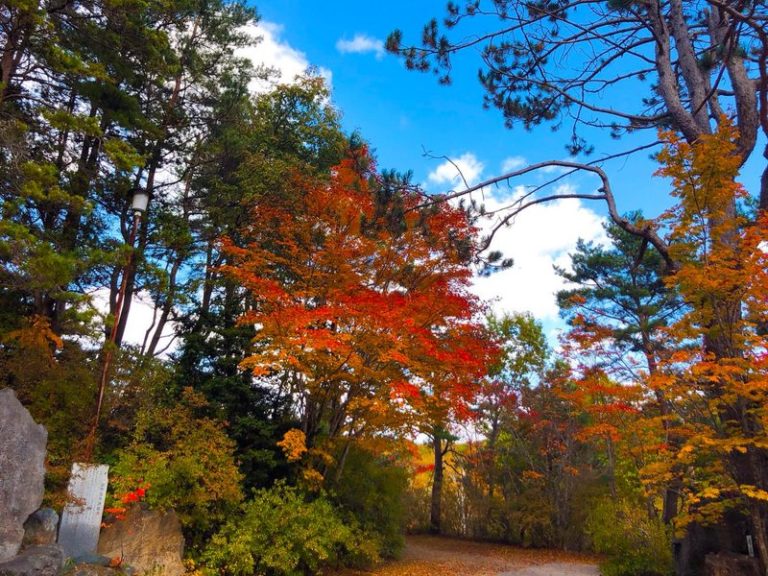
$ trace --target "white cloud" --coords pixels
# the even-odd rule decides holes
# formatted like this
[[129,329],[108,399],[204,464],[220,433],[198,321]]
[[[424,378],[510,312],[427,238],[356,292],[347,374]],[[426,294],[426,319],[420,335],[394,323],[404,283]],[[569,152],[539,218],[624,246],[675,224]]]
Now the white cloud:
[[[148,330],[153,326],[153,320],[155,313],[155,308],[149,293],[142,291],[133,296],[124,336],[124,343],[142,347]],[[157,353],[162,352],[161,356],[165,357],[177,349],[178,342],[175,338],[176,323],[170,320],[165,326],[161,335]],[[105,315],[108,311],[109,290],[105,288],[94,291],[91,295],[91,304],[100,314]],[[90,345],[100,346],[103,342],[89,342]],[[153,336],[151,331],[148,340]],[[159,317],[159,310],[156,315]]]
[[502,162],[501,171],[503,173],[510,172],[522,168],[528,164],[527,160],[521,156],[512,156],[507,158]]
[[356,53],[360,54],[364,53],[373,52],[377,60],[381,60],[385,54],[384,43],[382,40],[358,33],[351,40],[343,39],[339,39],[336,44],[337,50],[342,53]]
[[428,180],[434,184],[455,187],[463,187],[465,183],[470,186],[478,182],[485,166],[473,153],[468,152],[455,159],[447,160],[441,164],[433,171],[428,176]]
[[[570,263],[569,253],[573,252],[578,238],[601,242],[605,241],[602,218],[578,199],[564,199],[530,207],[518,215],[510,227],[501,228],[494,237],[492,248],[502,251],[505,257],[514,258],[514,267],[489,276],[475,279],[473,291],[484,300],[493,300],[493,309],[498,313],[529,312],[549,326],[558,321],[558,310],[554,293],[565,288],[567,284],[553,271],[553,265],[567,268]],[[503,202],[492,195],[486,198],[486,207],[491,211],[509,203],[508,199]],[[561,186],[557,191],[562,194],[574,191],[567,186]],[[485,227],[489,230],[493,224],[489,222]]]
[[[257,23],[246,26],[246,32],[255,38],[260,38],[259,43],[237,50],[237,56],[250,59],[257,68],[261,66],[276,70],[280,76],[279,81],[285,83],[291,83],[296,76],[305,74],[312,65],[305,54],[291,46],[281,38],[284,29],[282,25],[262,20]],[[272,82],[254,78],[250,86],[252,92],[265,92],[271,88]],[[318,72],[326,81],[327,85],[331,87],[332,75],[331,70],[321,67],[317,67]]]

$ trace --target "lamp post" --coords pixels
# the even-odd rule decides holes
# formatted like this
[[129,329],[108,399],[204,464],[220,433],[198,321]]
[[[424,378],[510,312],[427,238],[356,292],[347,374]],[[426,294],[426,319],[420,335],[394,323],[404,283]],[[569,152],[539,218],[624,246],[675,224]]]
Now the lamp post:
[[115,307],[114,317],[109,336],[105,342],[102,354],[102,363],[98,388],[98,397],[95,415],[87,438],[85,450],[85,461],[91,461],[95,446],[96,436],[102,410],[104,396],[109,377],[116,339],[121,319],[121,314],[127,288],[129,274],[134,261],[134,246],[142,216],[146,212],[149,201],[149,195],[145,190],[137,189],[133,194],[131,206],[132,219],[131,228],[128,239],[130,250],[127,261],[124,267]]

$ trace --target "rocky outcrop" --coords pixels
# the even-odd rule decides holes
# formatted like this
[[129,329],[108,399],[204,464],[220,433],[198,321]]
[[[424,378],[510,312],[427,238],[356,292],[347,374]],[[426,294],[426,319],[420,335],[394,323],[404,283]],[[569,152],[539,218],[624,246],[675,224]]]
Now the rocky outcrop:
[[2,389],[0,395],[0,478],[0,562],[6,561],[14,557],[20,549],[24,535],[24,523],[31,514],[40,507],[43,498],[47,433],[43,426],[35,423],[30,414],[20,403],[12,389]]
[[759,576],[761,575],[758,559],[747,556],[730,553],[720,553],[718,554],[708,554],[705,558],[705,576]]
[[62,568],[64,563],[64,556],[61,548],[55,545],[43,546],[32,547],[25,550],[20,554],[7,562],[0,563],[0,576],[57,576]]
[[139,506],[134,506],[127,511],[125,518],[102,530],[99,541],[98,554],[119,560],[120,564],[130,566],[140,573],[151,571],[166,576],[181,576],[185,571],[182,561],[184,546],[183,536],[178,518],[173,511],[165,512],[146,510]]

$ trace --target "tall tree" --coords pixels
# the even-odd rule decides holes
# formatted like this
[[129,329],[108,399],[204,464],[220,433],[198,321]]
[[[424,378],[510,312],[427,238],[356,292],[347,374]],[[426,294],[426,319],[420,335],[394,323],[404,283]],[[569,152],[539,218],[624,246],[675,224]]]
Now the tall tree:
[[[607,330],[609,348],[602,349],[605,367],[610,367],[613,373],[622,372],[622,366],[630,372],[622,374],[628,379],[637,380],[637,374],[632,373],[638,364],[632,362],[632,356],[639,354],[647,372],[654,373],[662,347],[660,331],[682,313],[683,304],[676,292],[665,283],[665,263],[655,250],[647,248],[642,239],[628,233],[612,223],[604,225],[610,246],[578,241],[575,252],[571,256],[570,268],[557,268],[558,274],[574,287],[558,292],[557,297],[561,313],[572,326],[577,325],[585,332]],[[626,217],[636,225],[642,226],[642,216],[636,213]]]
[[250,241],[242,248],[227,240],[226,251],[234,261],[226,270],[247,289],[256,304],[243,315],[241,323],[257,327],[252,354],[241,365],[258,378],[277,378],[294,398],[307,446],[312,449],[330,441],[342,445],[341,463],[350,441],[390,430],[405,430],[411,421],[433,414],[423,406],[440,411],[445,403],[458,406],[471,396],[482,353],[481,332],[474,323],[478,303],[465,290],[471,273],[466,261],[474,238],[463,212],[446,206],[421,212],[415,210],[421,197],[402,190],[399,201],[405,210],[402,222],[377,215],[378,200],[389,195],[372,192],[384,182],[377,177],[363,147],[334,169],[328,181],[296,174],[291,183],[302,192],[280,204],[256,205],[244,235]]
[[[687,348],[669,358],[652,383],[665,391],[676,407],[684,429],[683,442],[674,447],[677,469],[673,468],[683,487],[685,520],[709,520],[722,517],[725,509],[735,507],[745,512],[751,525],[750,531],[763,571],[768,565],[768,533],[766,529],[768,489],[765,399],[763,390],[766,342],[764,333],[756,328],[766,315],[764,292],[766,279],[765,215],[757,225],[751,225],[743,215],[731,213],[734,202],[747,196],[743,188],[733,181],[739,165],[735,131],[726,127],[716,134],[702,138],[693,146],[668,133],[661,174],[671,179],[678,204],[668,213],[675,256],[680,262],[680,269],[671,280],[688,305],[686,313],[674,324],[673,343],[696,339],[703,345]],[[688,475],[693,466],[698,470],[695,478]]]
[[[146,221],[139,232],[139,254],[126,266],[125,244],[130,235],[132,216],[129,208],[133,194],[140,190],[153,197],[161,221],[170,213],[187,217],[183,209],[173,206],[184,197],[185,175],[197,160],[195,149],[202,136],[201,124],[211,113],[227,77],[246,78],[249,65],[233,56],[234,49],[251,40],[241,29],[255,14],[238,2],[201,1],[180,3],[146,2],[37,2],[4,4],[0,21],[0,43],[2,66],[0,116],[4,126],[0,162],[2,178],[2,272],[7,296],[13,299],[18,309],[48,317],[57,334],[83,332],[83,303],[87,304],[86,294],[100,288],[111,288],[110,313],[116,313],[118,287],[124,283],[129,297],[123,300],[116,340],[120,343],[135,287],[137,269],[147,270],[143,259],[154,223]],[[177,179],[172,166],[185,165]]]
[[[557,295],[561,313],[569,322],[571,329],[565,339],[565,350],[587,375],[609,374],[613,378],[626,384],[647,385],[647,377],[657,374],[659,362],[673,353],[664,331],[683,314],[684,304],[679,295],[665,280],[665,263],[655,250],[647,248],[643,240],[610,223],[605,226],[611,245],[606,246],[580,241],[571,257],[571,269],[558,269],[558,273],[575,287],[561,291]],[[666,443],[673,442],[672,405],[662,389],[652,389],[656,406],[647,406],[649,418],[656,414],[660,415]],[[678,510],[679,491],[672,485],[664,489],[663,517],[665,522],[671,522]],[[642,225],[642,216],[636,213],[626,216],[636,225]],[[584,382],[590,382],[593,378],[587,377]]]

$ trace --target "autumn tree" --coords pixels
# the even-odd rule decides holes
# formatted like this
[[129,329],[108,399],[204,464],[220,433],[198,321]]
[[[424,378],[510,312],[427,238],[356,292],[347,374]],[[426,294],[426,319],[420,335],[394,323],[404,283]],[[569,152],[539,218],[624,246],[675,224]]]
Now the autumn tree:
[[518,401],[522,390],[535,384],[541,372],[545,367],[550,351],[541,325],[529,314],[516,314],[500,316],[490,315],[488,319],[488,328],[500,342],[500,353],[495,364],[491,367],[488,380],[485,384],[476,407],[478,414],[478,423],[486,436],[488,448],[492,450],[501,431],[506,410]]
[[275,441],[295,424],[291,412],[292,400],[282,387],[258,385],[237,366],[250,354],[253,326],[238,324],[237,319],[254,305],[254,300],[244,288],[222,272],[222,266],[233,263],[231,255],[221,250],[219,239],[226,235],[235,245],[244,246],[248,240],[243,234],[253,205],[286,203],[299,192],[290,185],[292,175],[298,172],[310,178],[327,176],[332,166],[338,163],[347,144],[347,137],[341,130],[337,111],[330,105],[328,89],[321,78],[310,74],[295,78],[292,84],[279,84],[260,95],[227,93],[233,101],[220,103],[222,113],[214,115],[207,128],[209,135],[200,157],[200,164],[190,179],[190,202],[201,216],[190,225],[195,251],[177,282],[188,301],[173,301],[172,317],[179,343],[176,378],[182,385],[190,385],[205,394],[218,416],[230,423],[230,434],[237,442],[237,455],[248,485],[267,486],[273,476],[287,473]]
[[[279,204],[257,205],[243,234],[249,241],[243,248],[226,239],[224,248],[234,261],[224,269],[247,289],[255,305],[242,316],[240,323],[256,327],[253,353],[240,364],[256,378],[270,379],[294,400],[308,449],[322,448],[323,443],[337,442],[341,450],[337,466],[342,469],[347,446],[357,439],[391,430],[405,431],[428,407],[443,411],[444,402],[454,407],[471,396],[482,351],[474,322],[479,307],[466,289],[472,270],[466,265],[471,254],[474,233],[462,211],[445,206],[417,211],[420,196],[406,192],[392,195],[375,191],[386,182],[378,177],[364,148],[360,148],[333,170],[328,181],[296,174],[291,183],[301,192]],[[403,219],[393,218],[380,202],[388,196],[401,212]]]
[[[647,377],[655,374],[661,358],[673,353],[663,331],[683,313],[684,305],[674,288],[666,284],[665,263],[656,250],[647,248],[642,238],[628,233],[613,223],[604,225],[610,244],[604,245],[579,241],[568,269],[558,269],[558,273],[573,286],[557,294],[560,311],[571,327],[564,339],[564,350],[572,359],[574,366],[580,366],[589,381],[591,376],[608,377],[631,386],[641,385],[647,390]],[[651,391],[655,401],[644,405],[648,419],[658,416],[664,429],[664,441],[669,444],[672,424],[671,405],[661,389]],[[669,523],[676,514],[678,491],[670,486],[665,491],[662,517]],[[637,225],[643,220],[638,213],[627,217]]]
[[540,323],[528,314],[514,314],[498,317],[492,314],[487,319],[488,328],[498,342],[499,353],[490,368],[473,407],[474,415],[473,426],[484,435],[484,440],[472,457],[479,476],[468,488],[480,491],[491,507],[504,472],[499,466],[496,450],[499,439],[505,432],[517,413],[524,391],[537,383],[548,362],[550,351]]
[[[746,196],[744,189],[733,181],[739,169],[738,141],[735,130],[725,127],[716,134],[702,138],[693,146],[668,133],[660,174],[671,179],[678,203],[668,214],[673,253],[681,266],[671,281],[689,306],[670,333],[673,342],[698,341],[701,346],[683,348],[665,361],[664,367],[650,383],[662,390],[677,405],[677,415],[685,434],[668,461],[682,465],[675,471],[683,487],[683,514],[679,523],[720,520],[728,507],[744,510],[749,520],[757,554],[763,567],[768,566],[768,545],[766,541],[766,445],[763,388],[766,339],[762,330],[756,329],[765,318],[766,255],[764,249],[764,220],[752,225],[742,214],[732,211],[735,203]],[[651,476],[670,472],[669,468],[660,468]]]
[[471,424],[475,416],[472,407],[481,391],[484,378],[495,358],[496,346],[491,336],[480,325],[470,326],[450,326],[446,333],[440,336],[441,353],[425,366],[413,371],[417,378],[423,379],[425,385],[421,386],[418,396],[414,395],[408,403],[415,414],[414,430],[429,437],[432,449],[432,478],[429,529],[431,533],[438,534],[442,533],[442,517],[443,485],[446,465],[445,458],[459,437],[461,424]]
[[536,386],[522,388],[515,410],[509,414],[495,448],[496,464],[503,473],[500,487],[503,517],[495,519],[502,524],[504,537],[517,544],[541,546],[579,547],[582,540],[581,530],[574,517],[579,489],[588,486],[593,477],[585,444],[579,440],[579,433],[583,426],[583,415],[574,408],[565,393],[573,391],[575,387],[566,364],[558,361],[542,372]]

